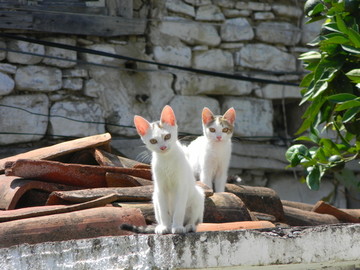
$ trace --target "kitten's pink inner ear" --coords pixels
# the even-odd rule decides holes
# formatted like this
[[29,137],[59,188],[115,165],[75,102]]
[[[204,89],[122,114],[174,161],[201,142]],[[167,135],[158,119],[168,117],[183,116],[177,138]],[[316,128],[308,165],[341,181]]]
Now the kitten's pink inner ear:
[[175,126],[176,124],[176,120],[174,112],[172,108],[168,105],[166,105],[163,109],[161,115],[160,121],[163,123],[166,123],[172,126]]
[[210,109],[206,107],[205,107],[202,112],[202,120],[205,125],[214,120],[214,116]]
[[136,115],[135,117],[134,115],[134,123],[136,128],[139,135],[143,136],[147,133],[149,128],[150,128],[150,124],[147,120],[140,116]]
[[227,110],[223,116],[223,118],[225,118],[230,124],[234,124],[236,116],[236,113],[233,107],[231,107],[231,108]]

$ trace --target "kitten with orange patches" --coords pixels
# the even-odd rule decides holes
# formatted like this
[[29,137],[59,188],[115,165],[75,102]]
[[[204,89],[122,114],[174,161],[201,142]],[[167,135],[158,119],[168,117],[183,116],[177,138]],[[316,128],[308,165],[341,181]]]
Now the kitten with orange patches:
[[[195,185],[195,178],[182,146],[178,140],[178,133],[175,115],[171,107],[167,105],[163,109],[161,114],[160,121],[150,123],[141,116],[134,116],[134,123],[138,133],[146,146],[152,153],[152,161],[151,161],[154,186],[153,201],[155,213],[155,217],[158,224],[155,228],[155,233],[163,234],[168,233],[183,233],[192,231],[196,231],[197,224],[201,223],[203,219],[204,205],[204,192],[199,186]],[[152,233],[148,230],[143,230],[140,228],[134,228],[130,225],[125,225],[121,228],[138,232]]]
[[223,192],[227,181],[229,164],[230,162],[232,147],[232,143],[231,141],[234,130],[234,125],[236,114],[234,108],[231,108],[226,111],[224,115],[214,115],[209,108],[205,107],[202,112],[203,135],[192,141],[186,149],[187,155],[196,177],[202,182],[214,189],[215,192]]

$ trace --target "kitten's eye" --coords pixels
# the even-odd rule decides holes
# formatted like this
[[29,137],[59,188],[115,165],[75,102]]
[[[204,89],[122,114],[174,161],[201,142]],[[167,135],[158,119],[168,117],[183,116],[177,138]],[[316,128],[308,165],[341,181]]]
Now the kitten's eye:
[[209,128],[209,131],[213,133],[216,132],[215,128]]
[[230,128],[223,128],[222,132],[227,133],[228,133],[229,129]]
[[152,144],[156,144],[157,142],[157,140],[155,139],[150,139],[150,143]]
[[167,134],[164,138],[165,140],[169,140],[171,138],[171,134]]

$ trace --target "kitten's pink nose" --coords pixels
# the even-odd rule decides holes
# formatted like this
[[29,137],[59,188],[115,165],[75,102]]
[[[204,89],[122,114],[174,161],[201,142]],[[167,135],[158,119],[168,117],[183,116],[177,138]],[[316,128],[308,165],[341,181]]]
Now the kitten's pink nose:
[[218,136],[216,137],[218,141],[221,141],[222,137],[223,136]]
[[160,148],[163,152],[167,147],[166,146],[161,146]]

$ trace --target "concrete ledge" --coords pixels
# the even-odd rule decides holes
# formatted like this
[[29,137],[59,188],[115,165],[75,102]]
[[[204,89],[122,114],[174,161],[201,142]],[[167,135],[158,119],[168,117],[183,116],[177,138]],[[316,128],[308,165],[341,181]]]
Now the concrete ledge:
[[310,227],[295,227],[287,229],[249,230],[243,230],[227,232],[214,232],[194,233],[183,235],[137,235],[114,237],[106,237],[58,242],[51,242],[33,245],[26,244],[0,249],[0,269],[155,269],[196,268],[242,266],[261,266],[273,264],[306,264],[310,263],[354,261],[360,259],[360,225],[348,225],[341,224],[337,225]]

